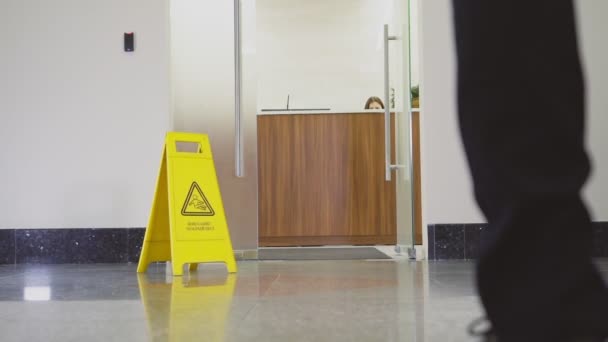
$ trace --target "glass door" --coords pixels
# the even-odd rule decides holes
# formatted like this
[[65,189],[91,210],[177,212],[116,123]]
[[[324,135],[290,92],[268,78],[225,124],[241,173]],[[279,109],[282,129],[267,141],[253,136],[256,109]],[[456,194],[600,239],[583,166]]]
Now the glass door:
[[257,157],[255,101],[255,75],[251,74],[251,57],[241,46],[241,33],[247,35],[247,27],[240,27],[241,11],[247,11],[238,0],[169,0],[170,18],[171,83],[173,126],[176,131],[203,133],[209,135],[234,250],[257,252]]
[[[416,257],[415,246],[422,244],[421,208],[420,204],[421,196],[420,167],[419,150],[420,146],[419,135],[419,110],[417,106],[418,95],[417,24],[417,0],[394,0],[392,4],[392,14],[389,21],[383,28],[384,66],[384,98],[387,105],[385,109],[385,176],[387,182],[394,182],[396,189],[397,252],[407,252],[412,259]],[[391,126],[391,116],[393,116],[394,124]]]
[[[416,212],[413,208],[416,188],[412,140],[414,128],[412,124],[410,93],[412,75],[410,57],[409,0],[241,0],[242,5],[250,10],[243,12],[243,53],[256,63],[248,66],[255,69],[257,85],[259,237],[261,246],[351,245],[370,244],[396,245],[404,253],[415,244]],[[376,99],[374,106],[367,108],[368,100]]]

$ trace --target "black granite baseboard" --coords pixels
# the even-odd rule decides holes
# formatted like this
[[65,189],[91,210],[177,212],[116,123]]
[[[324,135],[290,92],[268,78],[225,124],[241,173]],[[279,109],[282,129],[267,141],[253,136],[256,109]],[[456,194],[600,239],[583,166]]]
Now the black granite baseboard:
[[[115,263],[138,262],[146,228],[102,229],[83,228],[84,229],[0,229],[0,264],[52,264],[75,263],[85,264],[90,263]],[[428,226],[428,239],[429,259],[436,260],[476,259],[479,248],[481,234],[487,226],[486,224],[433,224]],[[608,222],[593,222],[593,257],[608,257]]]
[[122,263],[138,261],[145,230],[144,228],[104,229],[97,229],[86,228],[82,229],[10,229],[0,230],[0,264],[59,264],[72,263],[77,264],[100,263]]
[[[481,234],[487,228],[487,224],[432,224],[428,226],[428,255],[430,260],[441,260],[476,259],[479,251]],[[594,257],[608,257],[608,222],[593,222],[593,246],[592,253]]]
[[0,230],[0,264],[14,264],[16,259],[15,238],[15,230]]

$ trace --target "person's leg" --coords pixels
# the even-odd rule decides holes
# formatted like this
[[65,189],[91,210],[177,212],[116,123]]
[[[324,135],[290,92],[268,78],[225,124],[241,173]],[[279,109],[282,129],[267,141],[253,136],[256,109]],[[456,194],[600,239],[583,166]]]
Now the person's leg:
[[474,183],[476,198],[489,223],[488,232],[482,236],[483,246],[478,262],[477,273],[478,290],[487,313],[500,341],[560,341],[568,335],[604,334],[608,333],[608,291],[590,257],[591,239],[590,218],[580,196],[580,190],[587,178],[590,167],[584,147],[584,87],[578,52],[572,0],[500,1],[478,0],[453,0],[458,60],[458,94],[461,131]]

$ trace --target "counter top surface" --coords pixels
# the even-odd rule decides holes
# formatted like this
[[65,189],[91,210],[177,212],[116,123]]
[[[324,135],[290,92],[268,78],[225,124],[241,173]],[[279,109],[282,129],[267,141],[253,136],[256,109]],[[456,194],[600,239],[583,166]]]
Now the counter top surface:
[[284,111],[264,111],[258,110],[258,115],[300,115],[307,114],[311,115],[328,114],[350,114],[373,113],[382,114],[385,112],[382,110],[364,110],[358,109],[360,110],[353,110],[349,111],[345,110],[322,110],[300,111],[296,110]]

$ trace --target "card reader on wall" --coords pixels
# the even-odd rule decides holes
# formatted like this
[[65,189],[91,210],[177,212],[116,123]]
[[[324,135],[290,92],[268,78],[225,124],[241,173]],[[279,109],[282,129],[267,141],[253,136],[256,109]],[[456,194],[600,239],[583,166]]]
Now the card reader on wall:
[[134,50],[134,32],[127,32],[125,33],[124,34],[124,51],[129,52],[133,52]]

